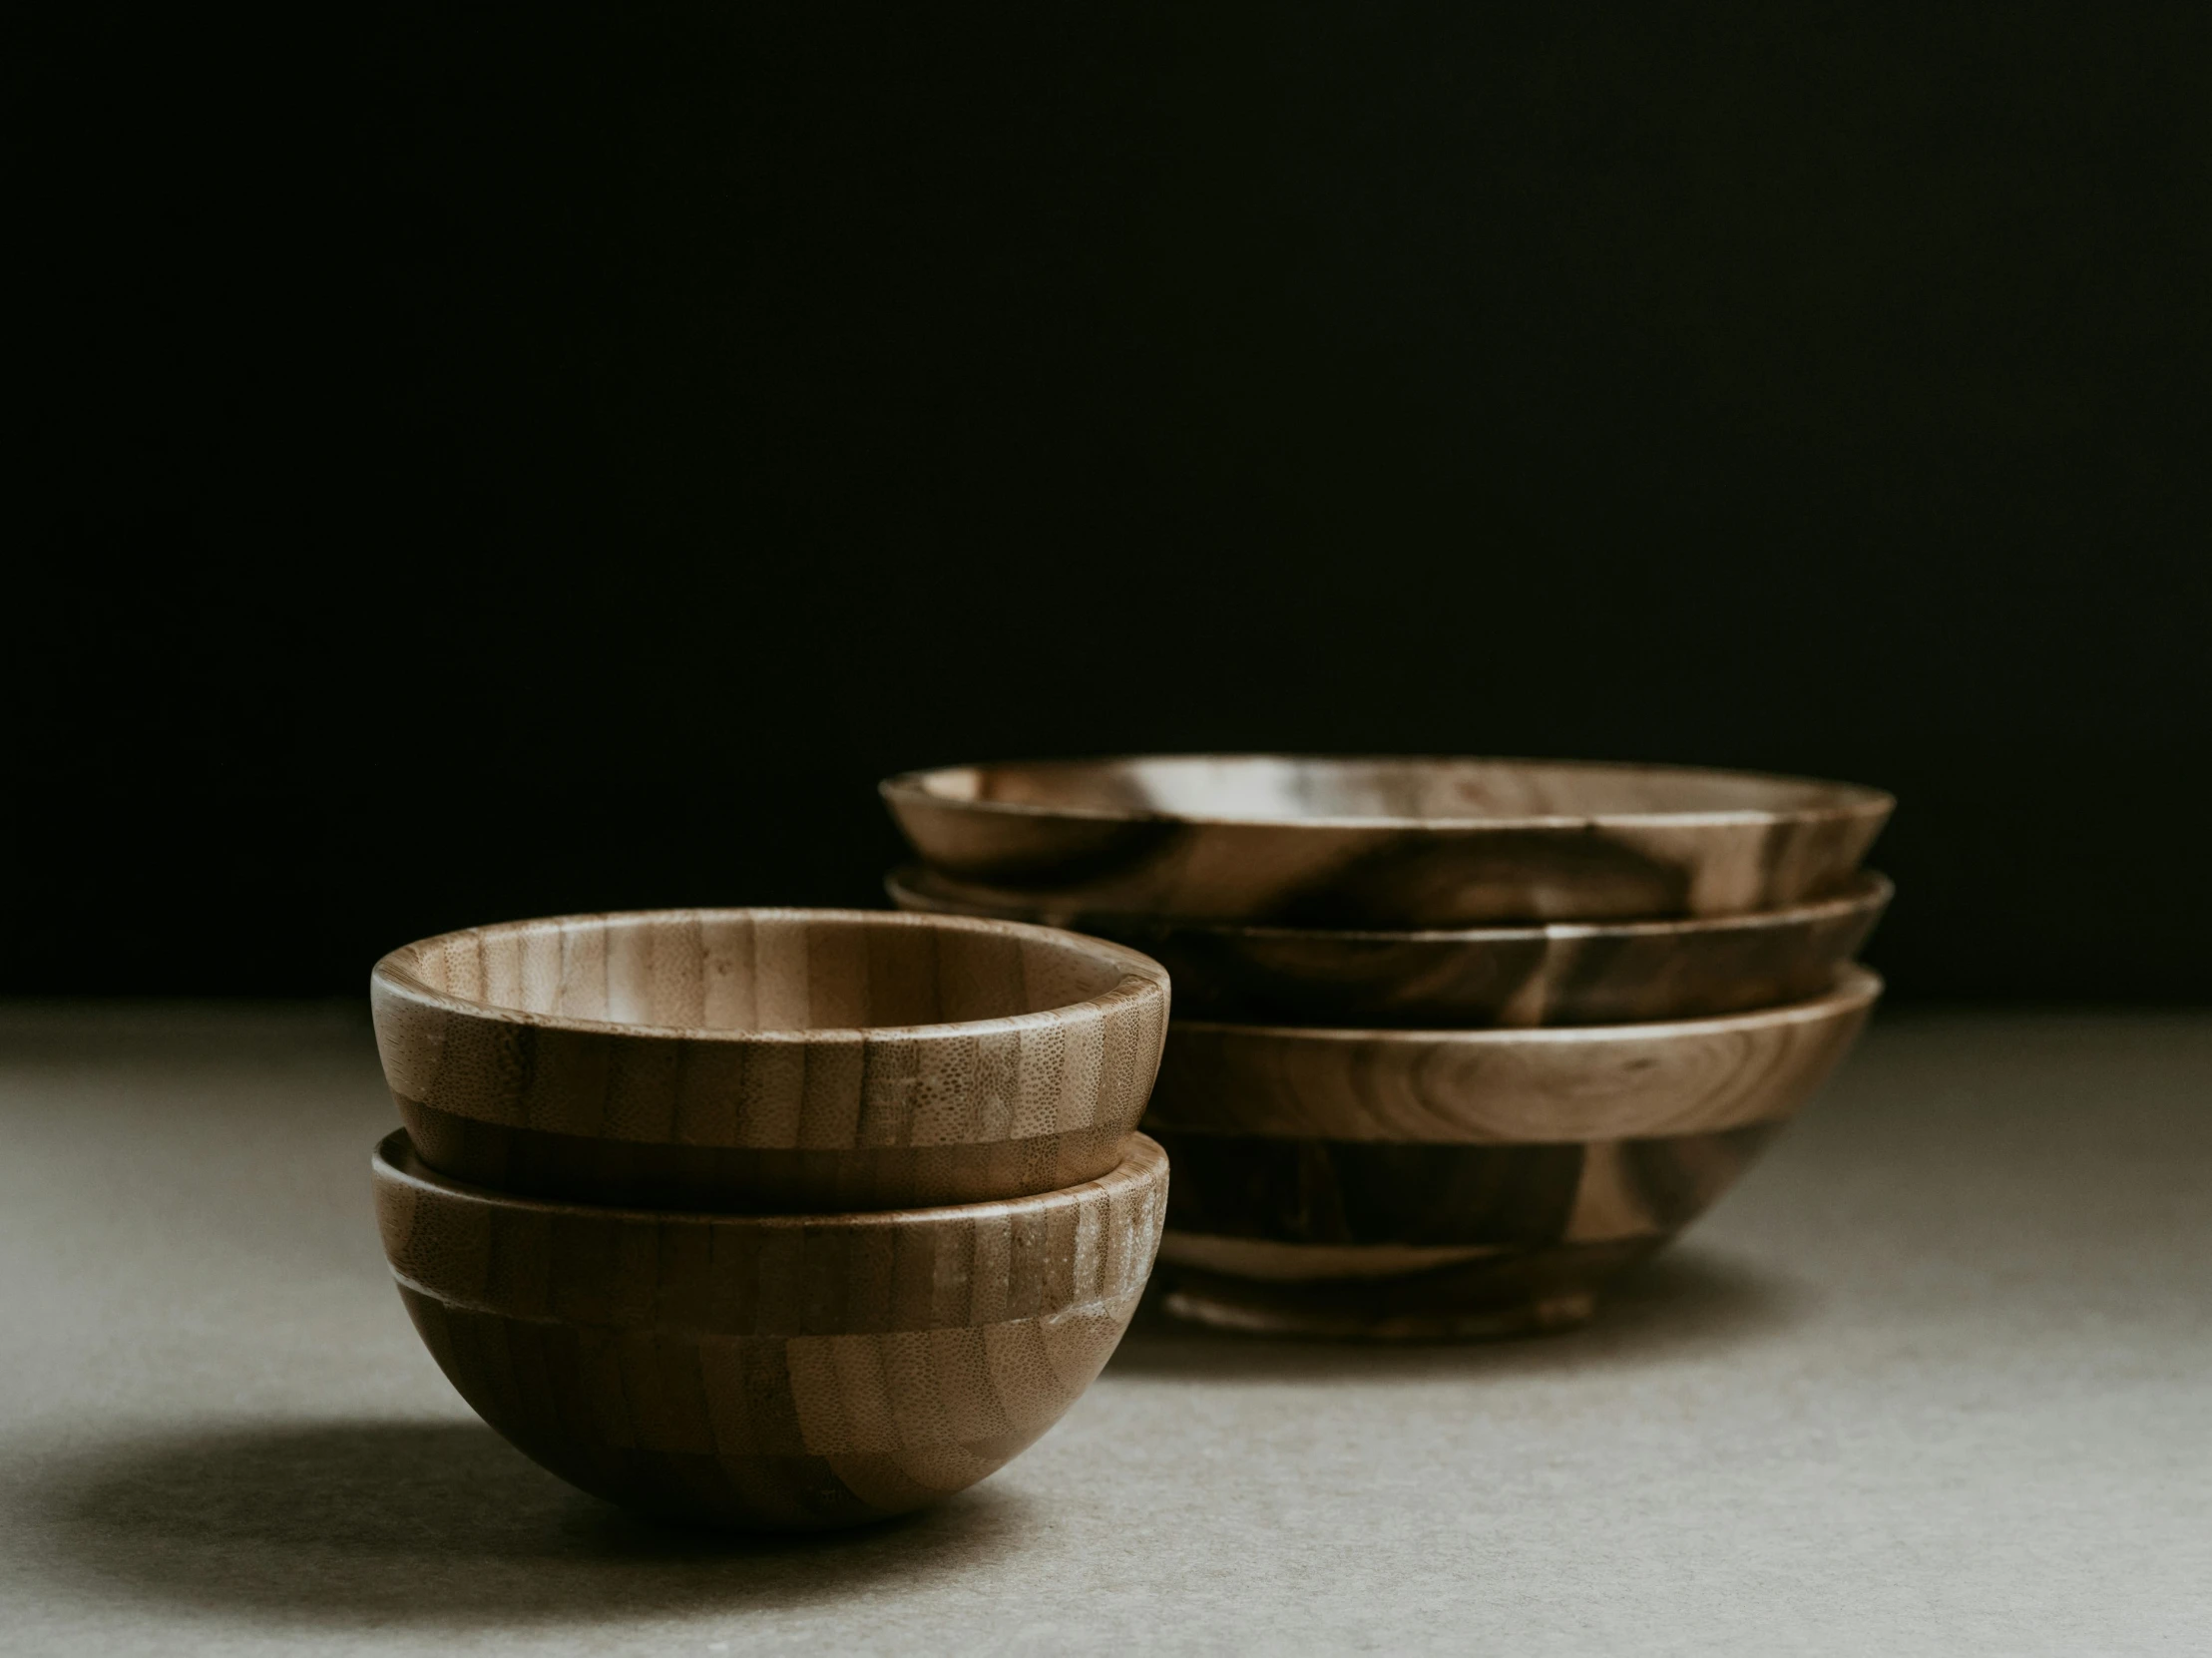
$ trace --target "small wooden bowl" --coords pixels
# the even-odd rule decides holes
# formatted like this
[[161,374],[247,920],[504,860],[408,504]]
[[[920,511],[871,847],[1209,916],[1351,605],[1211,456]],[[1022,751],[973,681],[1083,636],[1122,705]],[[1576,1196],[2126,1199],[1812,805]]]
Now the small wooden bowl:
[[1113,1169],[1152,1084],[1168,1015],[1168,975],[1135,951],[1045,929],[988,920],[845,911],[691,910],[563,918],[450,933],[391,953],[372,974],[371,997],[385,1075],[418,1151],[431,1167],[465,1181],[526,1194],[648,1206],[806,1212],[982,1201],[1059,1190]]
[[901,908],[917,912],[977,914],[1056,926],[1113,939],[1157,959],[1172,975],[1176,1013],[1186,1019],[1334,1026],[1431,1027],[1521,1027],[1625,1023],[1702,1017],[1770,1007],[1818,996],[1864,943],[1892,896],[1892,884],[1877,872],[1860,871],[1836,897],[1776,910],[1698,920],[1407,932],[1296,929],[1092,913],[1024,900],[1023,895],[953,882],[918,865],[886,878],[887,892]]
[[1027,894],[1032,900],[1089,912],[1320,927],[1455,928],[1500,923],[1718,916],[1788,906],[1835,891],[1857,866],[1895,804],[1889,794],[1860,786],[1750,773],[1660,766],[1476,759],[1332,759],[1251,755],[1156,757],[958,767],[901,774],[880,785],[887,806],[918,854],[941,875]]
[[1172,1030],[1146,1128],[1172,1156],[1177,1174],[1161,1254],[1168,1312],[1216,1325],[1269,1332],[1371,1338],[1440,1338],[1554,1328],[1586,1319],[1603,1280],[1662,1245],[1703,1212],[1830,1073],[1862,1027],[1882,986],[1871,972],[1847,968],[1827,996],[1780,1009],[1716,1019],[1605,1028],[1454,1032],[1327,1031],[1178,1023]]
[[445,1376],[490,1425],[533,1459],[587,1491],[648,1513],[757,1530],[843,1526],[920,1507],[983,1479],[1044,1434],[1090,1385],[1116,1345],[1141,1295],[1158,1243],[1167,1185],[1167,1158],[1150,1139],[1131,1135],[1120,1163],[1098,1181],[1015,1201],[858,1215],[742,1216],[627,1210],[541,1202],[467,1186],[428,1170],[398,1131],[379,1144],[372,1163],[382,1243],[408,1313]]

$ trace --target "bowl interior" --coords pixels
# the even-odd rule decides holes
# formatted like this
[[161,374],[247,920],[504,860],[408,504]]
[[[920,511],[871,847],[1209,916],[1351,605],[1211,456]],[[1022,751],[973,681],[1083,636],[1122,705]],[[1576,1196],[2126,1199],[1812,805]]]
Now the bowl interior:
[[793,1032],[924,1026],[1040,1014],[1105,996],[1131,973],[1130,959],[1097,943],[1012,925],[941,917],[760,911],[681,911],[530,921],[453,933],[403,948],[379,969],[451,1000],[558,1021],[666,1030]]
[[1878,791],[1808,779],[1692,768],[1598,763],[1446,758],[1342,759],[1253,756],[1174,756],[949,767],[893,781],[937,799],[1081,815],[1172,817],[1225,822],[1307,821],[1440,823],[1530,819],[1793,812],[1874,806],[1885,799]]

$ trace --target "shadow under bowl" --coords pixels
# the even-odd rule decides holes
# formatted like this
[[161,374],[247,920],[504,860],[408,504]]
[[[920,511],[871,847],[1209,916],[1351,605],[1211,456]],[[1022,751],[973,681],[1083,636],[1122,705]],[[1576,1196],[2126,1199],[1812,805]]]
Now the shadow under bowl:
[[1153,961],[1110,943],[1003,921],[874,912],[759,909],[662,911],[523,922],[444,935],[390,953],[371,976],[372,1010],[385,1076],[417,1150],[428,1166],[467,1182],[537,1196],[660,1207],[808,1212],[972,1202],[1060,1190],[1114,1168],[1153,1082],[1168,1013],[1168,975]]
[[1155,1256],[1167,1196],[1167,1157],[1152,1140],[1131,1135],[1120,1164],[1096,1182],[1007,1202],[863,1214],[770,1216],[654,1212],[540,1202],[466,1186],[425,1167],[399,1131],[379,1144],[372,1165],[384,1251],[409,1314],[440,1369],[488,1424],[537,1462],[589,1492],[651,1515],[749,1529],[816,1529],[864,1522],[921,1507],[985,1478],[1050,1429],[1099,1374],[1133,1314]]
[[1603,1281],[1661,1247],[1708,1208],[1825,1080],[1858,1035],[1882,987],[1874,974],[1850,967],[1825,997],[1753,1014],[1651,1025],[1534,1031],[1417,1032],[1324,1031],[1177,1023],[1145,1127],[1173,1157],[1176,1176],[1160,1255],[1166,1311],[1227,1328],[1315,1336],[1434,1339],[1562,1328],[1589,1317]]
[[980,915],[1060,927],[1124,943],[1158,961],[1172,976],[1175,1012],[1186,1019],[1331,1026],[1438,1027],[1525,1027],[1642,1022],[1730,1014],[1818,996],[1862,946],[1892,897],[1892,883],[1874,871],[1860,871],[1830,898],[1774,910],[1690,920],[1391,932],[1188,922],[1066,908],[1006,891],[960,883],[911,865],[885,879],[891,900],[907,911]]
[[1465,758],[1316,758],[1258,755],[1192,755],[950,767],[897,775],[879,785],[888,810],[921,858],[942,877],[1001,888],[1066,910],[1302,927],[1458,928],[1500,923],[1704,917],[1785,907],[1836,891],[1857,867],[1895,804],[1885,792],[1856,785],[1755,773],[1668,766]]

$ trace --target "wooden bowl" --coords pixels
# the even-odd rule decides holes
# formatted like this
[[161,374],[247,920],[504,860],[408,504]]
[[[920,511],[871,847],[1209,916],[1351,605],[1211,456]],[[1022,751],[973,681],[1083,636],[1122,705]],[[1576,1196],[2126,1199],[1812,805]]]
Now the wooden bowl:
[[1051,1193],[996,1203],[863,1214],[746,1216],[629,1210],[542,1202],[464,1185],[429,1170],[398,1131],[378,1145],[372,1164],[381,1237],[404,1304],[436,1362],[471,1406],[523,1452],[587,1491],[646,1512],[742,1528],[803,1529],[846,1525],[917,1508],[983,1479],[1044,1434],[1089,1386],[1115,1347],[1143,1289],[1158,1243],[1167,1184],[1166,1156],[1139,1134],[1104,1178]]
[[1789,906],[1836,890],[1856,868],[1895,804],[1885,792],[1852,785],[1750,773],[1657,766],[1476,759],[1332,759],[1251,755],[1154,757],[958,767],[901,774],[880,785],[889,810],[922,858],[939,873],[1083,911],[1319,927],[1454,928],[1496,923],[1714,916]]
[[418,1151],[430,1166],[465,1181],[532,1195],[653,1206],[804,1212],[980,1201],[1058,1190],[1113,1169],[1151,1087],[1168,1016],[1168,977],[1158,965],[1125,948],[1035,927],[965,918],[840,911],[682,910],[527,922],[450,934],[395,951],[376,966],[370,992],[385,1074]]
[[1882,987],[1873,973],[1850,967],[1826,996],[1786,1007],[1717,1019],[1603,1028],[1453,1032],[1336,1031],[1178,1023],[1171,1032],[1146,1129],[1168,1149],[1177,1172],[1161,1254],[1167,1311],[1220,1326],[1306,1335],[1435,1338],[1556,1328],[1588,1317],[1603,1279],[1661,1246],[1707,1207],[1830,1073],[1862,1027]]
[[1113,939],[1143,951],[1170,971],[1177,1014],[1187,1019],[1335,1026],[1454,1027],[1583,1025],[1692,1018],[1770,1007],[1818,996],[1859,949],[1892,898],[1892,884],[1877,872],[1859,871],[1836,897],[1781,909],[1694,920],[1408,932],[1300,929],[1091,913],[948,880],[918,865],[887,877],[886,890],[901,908],[919,912],[980,914],[1057,926]]

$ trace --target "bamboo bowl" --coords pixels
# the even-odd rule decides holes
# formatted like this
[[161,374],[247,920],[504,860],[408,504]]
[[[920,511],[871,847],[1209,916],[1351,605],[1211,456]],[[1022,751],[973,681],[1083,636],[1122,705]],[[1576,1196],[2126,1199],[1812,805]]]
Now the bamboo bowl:
[[371,1161],[382,1242],[404,1304],[439,1368],[489,1425],[536,1461],[585,1490],[646,1513],[747,1529],[813,1529],[853,1524],[921,1507],[985,1478],[1049,1430],[1093,1381],[1116,1345],[1142,1293],[1158,1242],[1168,1179],[1164,1153],[1140,1134],[1101,1180],[1006,1202],[864,1214],[756,1216],[641,1211],[541,1202],[460,1184],[424,1166],[398,1131],[380,1143]]
[[1133,950],[1040,928],[980,919],[846,911],[688,910],[563,918],[450,933],[391,953],[372,974],[372,1009],[386,1078],[416,1148],[428,1166],[467,1182],[530,1195],[643,1206],[809,1212],[973,1202],[1053,1191],[1104,1175],[1117,1165],[1154,1079],[1168,1012],[1167,973]]
[[1172,975],[1176,1013],[1185,1020],[1344,1027],[1448,1028],[1614,1024],[1721,1015],[1801,1001],[1821,994],[1863,944],[1893,895],[1887,878],[1861,870],[1833,897],[1775,910],[1693,920],[1414,931],[1339,930],[1178,921],[1066,909],[1009,892],[956,882],[912,865],[885,880],[892,901],[909,911],[985,915],[1062,927],[1122,942],[1160,962]]
[[1820,1085],[1856,1037],[1882,988],[1874,974],[1850,967],[1826,996],[1782,1008],[1716,1019],[1601,1028],[1444,1032],[1313,1030],[1177,1022],[1145,1127],[1173,1157],[1176,1175],[1161,1256],[1167,1312],[1218,1326],[1274,1333],[1385,1339],[1492,1335],[1568,1326],[1589,1317],[1605,1279],[1661,1247],[1711,1205]]
[[1030,901],[1100,913],[1325,928],[1460,928],[1502,923],[1706,917],[1780,908],[1831,893],[1855,870],[1895,804],[1880,790],[1792,777],[1669,766],[1457,758],[1309,758],[1229,754],[952,767],[897,775],[880,785],[885,804],[916,851],[938,875],[1026,894]]

